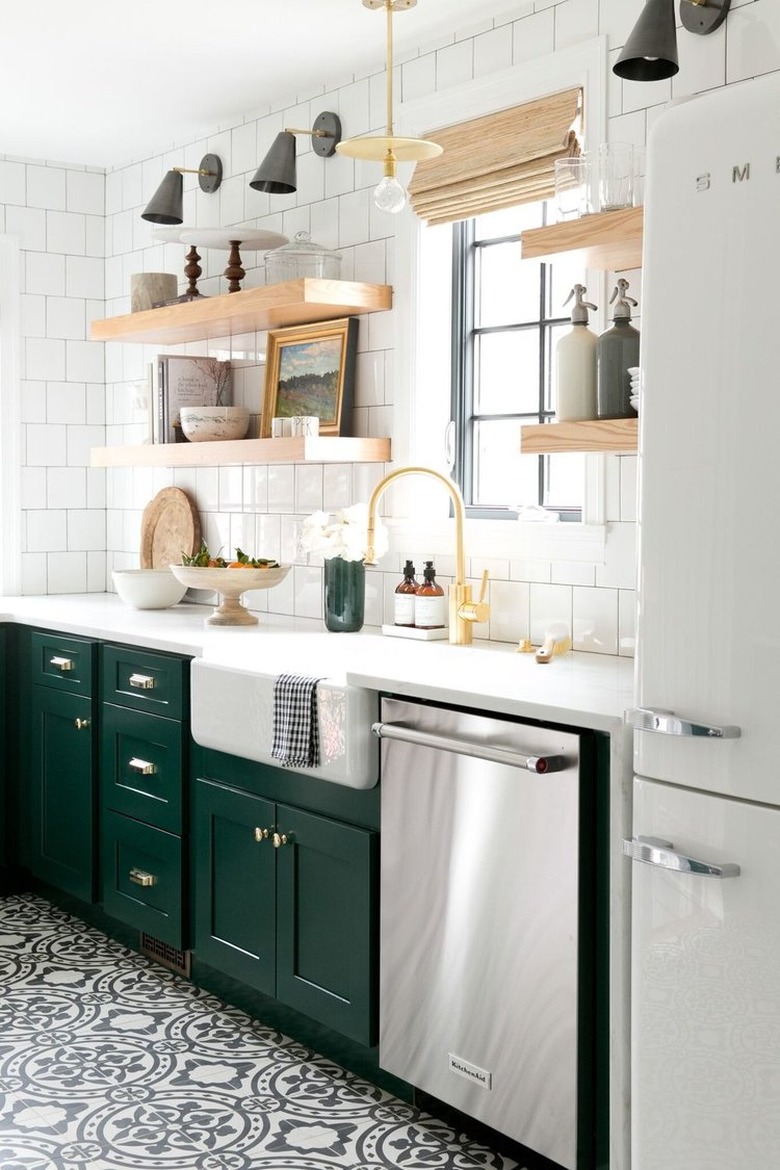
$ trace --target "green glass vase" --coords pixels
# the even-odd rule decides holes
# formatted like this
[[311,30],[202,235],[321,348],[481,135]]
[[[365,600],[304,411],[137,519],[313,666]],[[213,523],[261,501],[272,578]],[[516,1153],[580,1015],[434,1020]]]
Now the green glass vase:
[[365,567],[362,561],[346,561],[338,556],[324,560],[324,611],[326,628],[332,632],[355,632],[361,630],[364,620],[365,596]]

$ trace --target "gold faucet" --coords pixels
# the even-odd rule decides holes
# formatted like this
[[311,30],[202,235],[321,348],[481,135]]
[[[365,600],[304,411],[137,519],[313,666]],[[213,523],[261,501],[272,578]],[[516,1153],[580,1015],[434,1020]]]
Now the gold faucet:
[[453,502],[455,517],[456,543],[456,564],[455,581],[449,586],[449,643],[457,645],[471,644],[474,622],[487,622],[491,608],[484,599],[487,588],[488,570],[484,572],[478,601],[472,601],[472,588],[465,578],[464,526],[465,510],[462,496],[456,484],[450,479],[435,470],[422,466],[405,466],[388,473],[374,488],[368,501],[367,546],[364,557],[364,563],[371,565],[376,563],[374,544],[377,505],[386,488],[395,480],[410,474],[419,474],[434,478],[446,488]]

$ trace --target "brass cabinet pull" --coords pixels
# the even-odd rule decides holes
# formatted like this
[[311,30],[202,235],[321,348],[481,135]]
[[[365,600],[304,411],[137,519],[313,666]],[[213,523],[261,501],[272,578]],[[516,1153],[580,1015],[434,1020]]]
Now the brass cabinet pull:
[[132,771],[142,775],[152,775],[156,773],[157,769],[154,763],[135,757],[129,760],[128,767]]
[[135,884],[146,888],[151,887],[157,884],[157,876],[134,867],[129,871],[129,880]]
[[292,842],[292,834],[279,834],[278,832],[274,832],[272,839],[273,846],[277,848],[284,846]]
[[50,659],[50,665],[58,669],[62,672],[72,671],[75,666],[74,661],[70,658],[58,656],[55,656]]
[[156,679],[152,676],[134,673],[129,676],[129,685],[134,688],[147,690],[156,688]]
[[90,719],[76,718],[74,722],[75,728],[79,731],[90,728],[91,723]]
[[268,839],[270,835],[270,830],[258,827],[254,827],[254,838],[257,843],[260,843],[264,840]]

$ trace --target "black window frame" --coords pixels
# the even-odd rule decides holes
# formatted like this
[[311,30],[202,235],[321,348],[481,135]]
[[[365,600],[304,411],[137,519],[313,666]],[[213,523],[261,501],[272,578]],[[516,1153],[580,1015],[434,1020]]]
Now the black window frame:
[[[454,425],[451,451],[452,477],[461,489],[468,517],[478,519],[517,519],[516,509],[509,506],[478,505],[473,502],[475,466],[474,439],[476,424],[481,421],[502,420],[542,424],[553,420],[555,414],[552,395],[547,389],[550,378],[552,328],[570,321],[568,316],[553,317],[547,314],[552,266],[540,262],[539,303],[538,320],[483,327],[475,325],[475,294],[478,254],[481,249],[515,242],[520,249],[520,232],[477,240],[474,218],[452,223],[452,245],[451,418]],[[478,414],[475,410],[475,384],[474,373],[476,340],[480,335],[534,329],[540,333],[538,398],[536,411],[492,414]],[[537,500],[532,502],[558,514],[561,521],[581,522],[584,514],[581,507],[550,508],[542,503],[549,470],[549,455],[538,455]]]

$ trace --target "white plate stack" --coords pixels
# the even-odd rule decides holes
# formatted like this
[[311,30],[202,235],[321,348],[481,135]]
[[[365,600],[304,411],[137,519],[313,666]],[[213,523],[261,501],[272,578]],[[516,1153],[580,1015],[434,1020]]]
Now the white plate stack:
[[631,390],[630,405],[635,411],[639,412],[640,396],[642,382],[641,371],[639,367],[628,367],[628,371],[631,381]]

